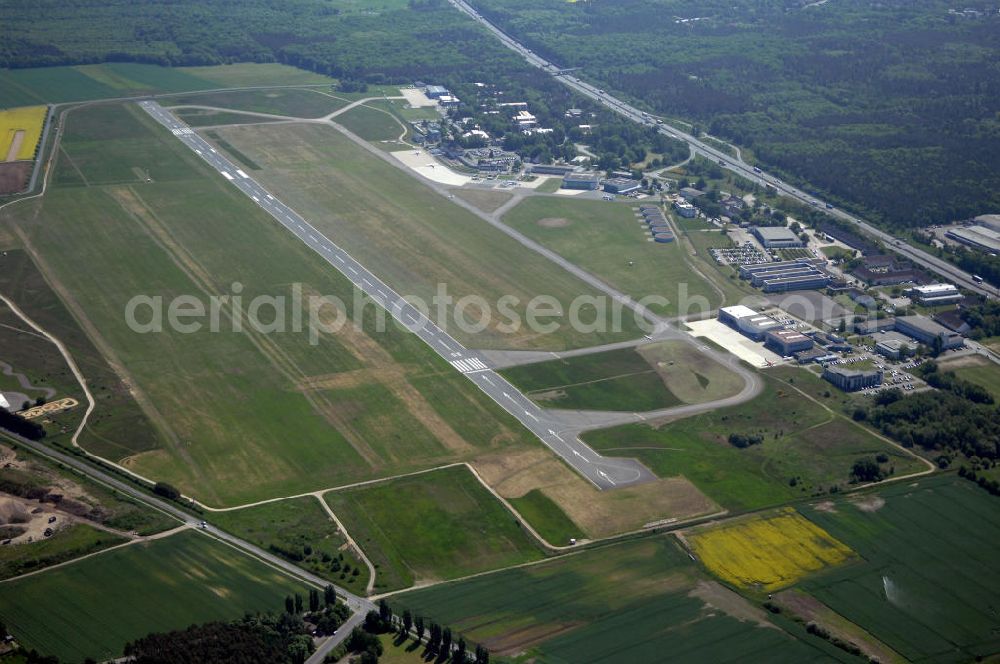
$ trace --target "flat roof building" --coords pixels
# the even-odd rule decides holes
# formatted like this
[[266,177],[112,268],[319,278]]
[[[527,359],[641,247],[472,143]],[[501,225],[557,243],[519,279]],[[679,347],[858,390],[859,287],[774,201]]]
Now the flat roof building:
[[783,356],[788,356],[798,352],[809,350],[813,347],[814,343],[811,338],[797,331],[790,329],[780,329],[766,332],[764,336],[765,346],[770,349]]
[[576,166],[560,165],[536,164],[530,167],[530,172],[532,173],[554,175],[564,176],[575,171]]
[[780,323],[767,315],[759,313],[750,308],[743,305],[741,305],[720,308],[718,320],[756,341],[762,340],[766,332],[783,328]]
[[598,190],[601,180],[600,174],[585,173],[570,173],[564,176],[561,187],[565,189]]
[[803,243],[796,234],[786,227],[754,227],[752,232],[765,248],[789,248],[802,247]]
[[679,190],[680,196],[688,200],[692,200],[699,197],[704,195],[705,192],[695,188],[689,187],[684,187]]
[[448,89],[441,86],[434,85],[430,85],[426,87],[425,94],[430,98],[436,99],[442,96],[450,94],[449,93]]
[[963,296],[955,285],[951,284],[930,284],[915,286],[907,290],[907,295],[914,299],[920,304],[933,306],[933,305],[953,303],[964,299]]
[[883,372],[877,369],[865,370],[855,370],[837,366],[829,366],[824,369],[822,377],[844,391],[849,392],[876,386],[882,384]]
[[936,339],[940,339],[940,346],[941,350],[964,347],[964,340],[961,335],[935,322],[926,316],[914,315],[910,316],[896,316],[895,330],[929,346],[934,346]]
[[800,290],[822,288],[828,285],[831,281],[831,276],[821,269],[811,259],[798,259],[793,261],[744,265],[739,267],[739,276],[750,281],[753,286],[761,288],[765,292],[784,292],[794,290]]
[[990,228],[976,225],[971,227],[953,229],[946,232],[946,237],[980,250],[992,253],[1000,253],[1000,233]]
[[914,354],[915,350],[912,345],[898,339],[886,339],[877,342],[875,348],[875,352],[891,359],[899,359]]
[[697,213],[696,207],[685,201],[677,201],[674,205],[676,211],[679,216],[685,218],[694,218]]
[[607,179],[603,184],[603,188],[606,192],[618,194],[625,194],[639,190],[641,186],[640,182],[631,179],[619,178]]

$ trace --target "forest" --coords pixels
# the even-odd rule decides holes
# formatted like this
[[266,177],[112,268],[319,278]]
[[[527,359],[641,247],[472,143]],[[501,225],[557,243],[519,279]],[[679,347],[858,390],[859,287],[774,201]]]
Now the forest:
[[345,0],[299,0],[279,3],[272,0],[173,0],[167,3],[144,0],[0,0],[0,67],[15,68],[123,61],[175,66],[213,65],[234,62],[281,62],[337,77],[374,83],[411,81],[416,77],[430,79],[457,71],[475,72],[484,63],[491,67],[524,66],[522,61],[485,34],[478,26],[441,0],[385,0],[362,4]]
[[889,227],[898,229],[962,219],[1000,209],[1000,19],[995,2],[963,2],[964,14],[949,10],[953,3],[936,0],[840,0],[826,3],[785,0],[638,0],[575,2],[561,0],[476,0],[473,4],[487,17],[561,67],[583,67],[583,76],[652,110],[696,123],[696,128],[745,146],[760,163],[785,178]]

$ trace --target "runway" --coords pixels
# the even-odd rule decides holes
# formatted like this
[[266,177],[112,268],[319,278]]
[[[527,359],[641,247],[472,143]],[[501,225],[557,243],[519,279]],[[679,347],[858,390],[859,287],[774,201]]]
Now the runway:
[[138,105],[232,184],[373,300],[388,311],[393,318],[424,341],[430,348],[520,422],[569,465],[602,490],[638,484],[656,479],[655,475],[635,459],[603,457],[582,442],[565,422],[543,410],[492,369],[483,355],[464,347],[337,245],[216,150],[212,145],[154,101],[140,101]]

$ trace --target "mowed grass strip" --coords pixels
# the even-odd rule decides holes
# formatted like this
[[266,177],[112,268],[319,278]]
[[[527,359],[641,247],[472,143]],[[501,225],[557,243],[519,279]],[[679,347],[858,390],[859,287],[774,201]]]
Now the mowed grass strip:
[[377,569],[376,588],[383,591],[403,588],[416,583],[445,580],[542,558],[542,552],[512,514],[484,488],[466,467],[457,466],[371,485],[326,493],[324,497]]
[[[0,110],[0,162],[7,161],[9,156],[11,161],[33,159],[40,138],[46,115],[48,110],[46,106],[31,106],[4,110]],[[16,150],[11,150],[16,141],[20,141]]]
[[[528,197],[504,215],[504,222],[598,276],[606,282],[637,299],[649,296],[664,298],[670,303],[651,302],[651,308],[658,313],[670,316],[720,306],[721,298],[702,276],[688,267],[685,247],[678,241],[667,244],[646,241],[651,238],[647,225],[640,223],[631,205],[598,201],[571,200],[564,197],[539,197]],[[697,299],[694,309],[688,311],[686,301]],[[703,268],[706,272],[713,268],[707,264]]]
[[397,610],[407,609],[445,625],[477,642],[485,644],[495,655],[519,657],[538,662],[662,662],[665,658],[673,662],[826,661],[830,659],[821,645],[800,641],[779,629],[773,629],[766,613],[726,588],[706,579],[673,538],[657,537],[613,545],[522,568],[507,570],[437,587],[407,591],[389,600]]
[[193,532],[185,532],[159,540],[138,544],[88,558],[77,563],[0,585],[0,616],[21,644],[67,661],[78,661],[88,657],[101,661],[120,656],[125,643],[153,631],[167,631],[210,620],[238,619],[246,612],[281,611],[284,596],[305,590],[280,573],[212,539]]
[[849,560],[855,555],[850,548],[832,537],[827,532],[801,516],[791,508],[786,508],[776,514],[739,520],[693,531],[685,536],[694,553],[706,568],[725,582],[744,589],[771,591],[789,586],[808,575]]
[[[521,348],[559,350],[633,338],[642,334],[631,313],[623,313],[621,327],[616,327],[609,311],[605,317],[585,301],[579,315],[584,322],[598,321],[592,327],[569,325],[568,314],[574,297],[601,298],[597,292],[549,260],[529,250],[463,208],[441,196],[407,172],[370,153],[334,129],[316,125],[271,124],[219,129],[219,135],[263,168],[254,176],[324,233],[330,236],[399,293],[421,297],[425,303],[441,302],[444,320],[433,305],[430,314],[462,343],[475,348]],[[553,297],[558,314],[538,316],[539,325],[528,326],[528,304],[539,294]],[[452,300],[434,300],[443,290]],[[468,327],[456,324],[461,319]]]
[[862,627],[911,661],[966,662],[998,652],[1000,642],[996,629],[996,599],[1000,594],[1000,576],[996,572],[996,552],[1000,546],[1000,515],[995,498],[973,483],[951,475],[893,484],[878,491],[801,506],[800,513],[863,556],[864,561],[806,580],[801,587],[833,610]]

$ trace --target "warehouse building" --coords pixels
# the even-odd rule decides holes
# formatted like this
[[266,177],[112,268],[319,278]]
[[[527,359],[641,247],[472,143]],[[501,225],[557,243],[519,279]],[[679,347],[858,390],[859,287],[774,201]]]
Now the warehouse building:
[[626,194],[639,190],[641,186],[640,182],[631,179],[619,178],[607,179],[603,184],[603,188],[605,192],[616,194]]
[[561,187],[565,189],[592,190],[598,190],[601,180],[601,176],[597,174],[585,173],[568,173],[563,179]]
[[802,242],[796,234],[786,227],[754,227],[752,231],[755,236],[765,248],[798,248],[803,246]]
[[720,308],[718,320],[742,333],[755,341],[760,341],[768,331],[781,329],[782,325],[772,318],[743,305]]
[[926,285],[915,286],[907,290],[906,294],[912,299],[923,305],[932,306],[957,302],[963,300],[963,296],[955,285],[951,284],[930,284]]
[[791,329],[780,329],[767,332],[764,336],[766,347],[783,356],[788,356],[801,351],[805,351],[811,349],[814,344],[813,340],[809,337],[801,333]]
[[1000,253],[1000,233],[990,228],[983,226],[974,225],[969,227],[953,229],[946,232],[946,237],[977,249],[991,253]]
[[750,281],[753,286],[760,288],[765,292],[785,292],[795,290],[813,289],[826,287],[831,281],[831,276],[821,269],[812,261],[808,259],[800,259],[793,261],[785,261],[773,263],[762,263],[739,266],[739,276]]
[[447,88],[440,86],[434,85],[430,85],[426,87],[425,93],[428,98],[437,99],[443,96],[447,96],[450,94]]
[[883,318],[871,319],[863,321],[859,321],[854,324],[855,330],[859,335],[870,335],[878,332],[895,330],[895,317],[885,317]]
[[895,330],[929,346],[934,346],[936,338],[940,340],[940,346],[941,350],[960,348],[964,346],[964,340],[961,335],[937,323],[925,316],[913,315],[909,316],[896,316]]
[[824,369],[822,377],[845,392],[851,392],[880,385],[883,377],[883,372],[877,369],[865,370],[855,370],[837,366],[829,366]]
[[530,167],[530,172],[534,174],[540,174],[564,176],[575,171],[576,167],[568,165],[535,164]]
[[912,345],[899,339],[894,339],[890,338],[877,342],[875,348],[875,352],[890,359],[897,360],[914,354],[915,350]]

